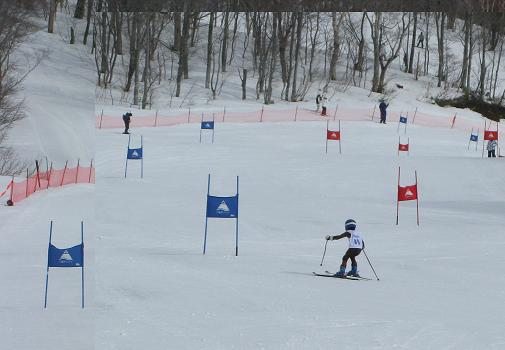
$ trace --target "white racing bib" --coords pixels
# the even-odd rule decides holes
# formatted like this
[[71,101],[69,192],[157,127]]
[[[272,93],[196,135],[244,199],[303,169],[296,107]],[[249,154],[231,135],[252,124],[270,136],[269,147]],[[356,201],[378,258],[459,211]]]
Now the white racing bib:
[[350,230],[348,231],[351,235],[351,237],[349,239],[349,248],[357,248],[362,249],[363,247],[362,238],[359,232],[357,231]]

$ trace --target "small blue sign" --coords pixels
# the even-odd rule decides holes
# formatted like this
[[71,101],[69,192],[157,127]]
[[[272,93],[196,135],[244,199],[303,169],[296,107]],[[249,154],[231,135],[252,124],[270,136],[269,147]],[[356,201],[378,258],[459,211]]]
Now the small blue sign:
[[224,197],[210,196],[209,194],[207,202],[207,218],[238,218],[238,196],[228,197]]
[[50,244],[49,249],[48,263],[49,267],[83,267],[83,243],[69,248],[63,249],[56,248],[54,245]]
[[202,121],[201,124],[201,129],[206,129],[210,130],[214,129],[214,121]]
[[143,155],[143,150],[142,148],[138,148],[132,149],[129,148],[128,150],[127,157],[129,159],[134,159],[134,160],[138,159],[142,159]]
[[407,117],[400,116],[400,123],[408,124],[407,123]]
[[470,141],[477,142],[478,142],[478,135],[475,135],[471,134],[470,139]]

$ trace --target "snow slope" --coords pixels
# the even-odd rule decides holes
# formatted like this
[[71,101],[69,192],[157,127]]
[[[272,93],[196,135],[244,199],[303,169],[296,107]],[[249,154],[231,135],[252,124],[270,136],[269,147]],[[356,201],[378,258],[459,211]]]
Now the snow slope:
[[[117,131],[99,131],[97,139],[97,160],[96,275],[97,349],[259,349],[388,349],[392,348],[419,349],[447,348],[468,349],[501,349],[505,344],[502,332],[505,260],[502,255],[505,196],[504,180],[497,176],[505,167],[502,159],[480,159],[480,152],[467,151],[467,133],[451,130],[411,127],[409,134],[414,143],[410,158],[396,156],[397,126],[372,123],[346,123],[342,156],[337,155],[337,144],[330,144],[329,155],[324,154],[325,123],[248,124],[218,124],[213,146],[208,133],[200,145],[198,125],[183,125],[171,128],[144,129],[131,136],[134,143],[142,133],[145,147],[144,179],[139,179],[138,164],[130,161],[128,179],[123,178],[126,137]],[[347,242],[330,242],[323,269],[319,267],[325,234],[342,232],[344,220],[355,217],[364,235],[369,256],[382,281],[346,281],[313,277],[310,272],[328,269],[335,271]],[[234,195],[236,174],[240,176],[240,256],[234,257],[234,222],[210,220],[207,256],[202,255],[207,174],[211,172],[211,194]],[[399,226],[394,226],[397,166],[402,165],[402,186],[414,183],[414,168],[419,173],[421,226],[415,226],[415,204],[401,203]],[[375,277],[363,256],[358,257],[361,275]]]
[[[16,52],[16,59],[22,64],[29,63],[31,67],[41,56],[40,62],[23,83],[23,90],[20,97],[24,98],[26,118],[16,124],[9,134],[8,145],[12,146],[21,157],[29,161],[46,157],[51,161],[55,162],[55,166],[62,167],[67,159],[73,163],[79,158],[86,162],[93,158],[94,150],[93,105],[94,107],[95,66],[87,48],[80,43],[82,39],[78,36],[76,44],[69,45],[69,17],[58,13],[55,34],[48,34],[43,21],[35,21],[40,29],[27,37]],[[82,20],[76,23],[81,34]]]

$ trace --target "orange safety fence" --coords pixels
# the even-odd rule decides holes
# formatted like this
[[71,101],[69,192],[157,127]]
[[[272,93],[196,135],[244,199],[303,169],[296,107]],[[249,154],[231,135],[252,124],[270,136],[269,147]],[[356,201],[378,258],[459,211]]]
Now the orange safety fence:
[[[324,121],[328,120],[355,121],[379,121],[379,109],[355,108],[339,108],[338,104],[336,108],[327,108],[327,116],[321,116],[320,112],[306,108],[298,107],[290,109],[284,109],[264,107],[256,111],[229,111],[225,109],[216,112],[209,111],[203,113],[203,121],[213,120],[217,123],[226,122],[277,122],[300,121]],[[400,115],[407,116],[409,124],[433,127],[453,128],[469,132],[472,128],[482,127],[482,122],[476,118],[467,118],[448,113],[437,115],[425,113],[416,109],[411,111],[388,111],[387,122],[398,122]],[[202,119],[202,113],[190,110],[186,112],[172,115],[163,115],[157,111],[153,115],[133,116],[129,127],[146,127],[169,126],[187,123],[199,123]],[[104,115],[102,111],[101,115],[96,116],[95,127],[99,129],[120,128],[125,127],[121,116]]]
[[90,166],[84,167],[79,165],[79,161],[76,167],[68,168],[67,163],[63,169],[55,169],[51,168],[43,172],[37,171],[31,176],[27,176],[25,180],[21,182],[16,182],[12,180],[4,191],[0,193],[0,197],[9,194],[10,205],[25,199],[30,196],[35,192],[65,185],[83,183],[95,183],[95,169],[93,166],[93,162],[91,161]]

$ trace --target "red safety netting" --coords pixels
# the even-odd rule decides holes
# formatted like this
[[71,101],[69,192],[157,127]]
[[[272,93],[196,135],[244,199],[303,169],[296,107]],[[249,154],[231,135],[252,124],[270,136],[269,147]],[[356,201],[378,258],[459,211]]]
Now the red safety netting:
[[[321,116],[321,114],[307,108],[297,107],[290,109],[283,109],[268,107],[264,107],[256,111],[229,111],[225,109],[214,112],[204,112],[203,120],[213,120],[217,123],[226,122],[276,122],[299,121],[322,121],[331,120],[354,121],[375,121],[379,120],[378,110],[363,108],[337,108],[328,108],[326,117]],[[469,119],[450,114],[432,115],[417,110],[408,112],[388,111],[387,122],[398,122],[401,114],[408,117],[408,123],[411,124],[432,127],[454,128],[462,130],[469,130],[473,127],[478,127],[480,123],[478,119]],[[131,120],[130,127],[145,127],[168,126],[186,123],[198,123],[202,121],[202,113],[195,112],[188,108],[188,111],[172,115],[163,115],[159,112],[144,116],[134,116]],[[97,129],[116,128],[124,127],[121,116],[102,115],[97,115],[95,125]]]
[[45,190],[52,187],[59,187],[65,185],[83,183],[95,183],[95,169],[92,163],[87,168],[79,165],[73,168],[69,168],[66,166],[62,169],[52,169],[42,172],[36,172],[31,176],[27,177],[25,181],[19,182],[11,181],[4,192],[0,194],[0,198],[4,195],[8,195],[10,200],[15,203],[25,199],[37,191]]

